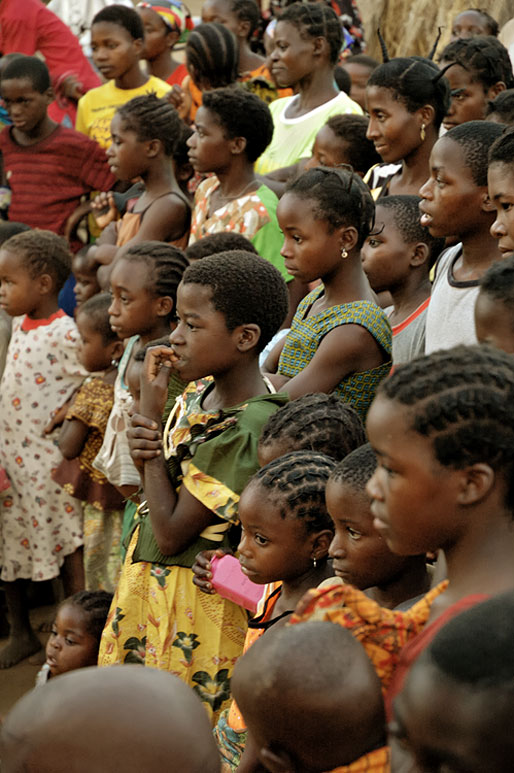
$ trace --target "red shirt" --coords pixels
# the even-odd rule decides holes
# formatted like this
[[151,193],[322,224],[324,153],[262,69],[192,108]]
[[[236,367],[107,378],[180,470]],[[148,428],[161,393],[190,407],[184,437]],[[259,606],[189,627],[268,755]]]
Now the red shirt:
[[46,229],[63,236],[67,219],[79,205],[81,196],[95,190],[106,191],[111,189],[115,181],[107,163],[105,152],[96,142],[75,130],[57,126],[50,136],[32,146],[20,146],[12,140],[10,127],[6,127],[0,134],[0,150],[3,155],[4,170],[12,193],[12,201],[9,210],[9,220],[24,223],[34,228]]

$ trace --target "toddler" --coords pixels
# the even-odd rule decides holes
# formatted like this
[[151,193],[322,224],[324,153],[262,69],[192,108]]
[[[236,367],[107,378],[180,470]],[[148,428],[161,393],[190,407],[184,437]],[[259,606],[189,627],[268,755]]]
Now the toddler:
[[50,474],[62,458],[55,440],[43,432],[52,410],[63,404],[80,385],[86,373],[78,361],[78,337],[74,321],[58,309],[57,296],[70,271],[71,256],[63,239],[50,232],[33,230],[12,237],[0,247],[0,304],[13,319],[13,330],[0,389],[0,465],[4,467],[12,486],[0,495],[2,526],[0,538],[0,559],[11,625],[11,639],[0,655],[0,667],[10,667],[40,648],[40,642],[31,628],[25,594],[26,583],[29,579],[40,581],[57,577],[62,569],[65,592],[69,595],[83,588],[82,545],[82,510],[78,502],[52,480]]

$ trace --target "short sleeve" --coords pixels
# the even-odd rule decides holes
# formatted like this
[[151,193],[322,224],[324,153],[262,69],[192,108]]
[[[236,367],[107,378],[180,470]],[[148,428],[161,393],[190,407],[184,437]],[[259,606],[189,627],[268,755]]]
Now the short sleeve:
[[103,435],[105,431],[113,403],[113,388],[98,379],[92,379],[84,384],[79,391],[73,404],[70,408],[66,416],[67,420],[74,419],[78,419],[88,426],[96,429]]

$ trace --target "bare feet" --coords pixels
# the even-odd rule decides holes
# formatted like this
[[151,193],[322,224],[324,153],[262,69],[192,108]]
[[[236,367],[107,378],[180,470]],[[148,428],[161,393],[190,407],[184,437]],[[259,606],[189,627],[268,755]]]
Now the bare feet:
[[0,669],[10,668],[36,652],[42,647],[41,643],[37,637],[33,632],[27,632],[20,636],[10,638],[7,644],[0,652]]

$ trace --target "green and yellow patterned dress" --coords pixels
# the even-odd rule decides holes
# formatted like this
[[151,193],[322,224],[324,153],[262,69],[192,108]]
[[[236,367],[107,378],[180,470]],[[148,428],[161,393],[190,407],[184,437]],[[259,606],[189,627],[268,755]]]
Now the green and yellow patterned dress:
[[177,489],[181,484],[212,512],[212,522],[185,551],[172,557],[161,554],[154,538],[150,521],[143,508],[134,531],[100,645],[99,662],[101,666],[119,663],[139,663],[176,674],[195,690],[215,723],[220,712],[230,704],[230,674],[243,648],[247,626],[247,615],[244,609],[218,596],[203,593],[193,584],[191,567],[198,551],[226,546],[236,547],[239,540],[237,508],[240,495],[248,480],[258,468],[257,443],[261,429],[271,414],[288,401],[286,395],[268,394],[253,398],[226,411],[206,412],[202,409],[202,400],[213,385],[200,382],[190,384],[178,400],[164,431],[164,449],[170,477]]
[[341,400],[352,405],[364,419],[372,401],[379,382],[389,374],[391,367],[392,335],[389,321],[381,308],[374,303],[367,301],[359,301],[333,306],[311,316],[307,316],[314,302],[325,292],[322,284],[304,298],[299,304],[278,363],[278,373],[289,378],[294,378],[308,365],[315,355],[318,347],[325,335],[335,328],[347,324],[355,324],[365,328],[374,338],[387,355],[386,361],[378,367],[357,373],[351,373],[338,384],[333,391]]

